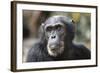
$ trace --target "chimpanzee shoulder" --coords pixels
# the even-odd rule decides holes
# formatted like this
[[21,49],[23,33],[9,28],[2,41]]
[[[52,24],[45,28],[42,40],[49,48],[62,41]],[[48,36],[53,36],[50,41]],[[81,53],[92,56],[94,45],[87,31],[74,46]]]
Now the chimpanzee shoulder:
[[47,50],[42,43],[37,43],[33,45],[33,46],[29,51],[27,58],[27,62],[33,62],[46,61],[51,61],[52,60],[49,56],[47,52]]
[[82,59],[90,59],[91,57],[90,50],[84,46],[82,45],[73,45],[72,48],[69,49],[68,56],[67,56],[70,61],[70,59],[74,60],[77,59],[75,60],[79,59],[77,60]]

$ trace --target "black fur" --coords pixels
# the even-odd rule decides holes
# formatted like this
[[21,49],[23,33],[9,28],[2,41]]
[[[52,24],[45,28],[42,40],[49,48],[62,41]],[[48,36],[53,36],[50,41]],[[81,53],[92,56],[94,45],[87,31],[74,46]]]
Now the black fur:
[[33,62],[46,61],[54,61],[67,60],[75,60],[79,59],[77,60],[82,59],[90,59],[90,52],[87,48],[82,45],[73,45],[75,44],[70,45],[67,47],[66,47],[64,52],[62,53],[64,54],[62,54],[57,57],[53,57],[48,54],[47,49],[47,48],[43,46],[45,44],[37,43],[39,44],[35,44],[35,46],[31,49],[30,50],[27,58],[27,62]]

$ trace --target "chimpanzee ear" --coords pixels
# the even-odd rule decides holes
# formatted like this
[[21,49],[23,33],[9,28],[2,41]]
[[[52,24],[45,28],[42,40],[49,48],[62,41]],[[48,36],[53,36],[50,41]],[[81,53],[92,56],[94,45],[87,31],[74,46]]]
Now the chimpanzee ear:
[[42,32],[43,34],[44,30],[44,24],[43,22],[40,26],[40,28],[39,32]]
[[71,20],[73,27],[73,31],[74,33],[76,28],[75,25],[76,25],[74,20],[73,19]]
[[44,30],[44,28],[45,24],[43,22],[41,25]]
[[69,39],[71,42],[74,38],[75,34],[75,24],[74,20],[70,19],[67,25],[68,29],[67,27],[67,30],[69,34]]
[[39,38],[42,39],[43,39],[44,35],[44,24],[43,22],[40,26],[39,31]]

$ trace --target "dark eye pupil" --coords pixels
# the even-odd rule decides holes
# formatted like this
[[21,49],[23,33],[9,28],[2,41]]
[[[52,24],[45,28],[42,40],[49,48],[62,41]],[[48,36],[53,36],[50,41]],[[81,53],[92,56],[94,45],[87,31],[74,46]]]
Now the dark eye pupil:
[[56,30],[60,30],[61,28],[61,26],[59,24],[57,27],[56,25]]
[[52,29],[52,27],[47,27],[46,31],[51,31]]

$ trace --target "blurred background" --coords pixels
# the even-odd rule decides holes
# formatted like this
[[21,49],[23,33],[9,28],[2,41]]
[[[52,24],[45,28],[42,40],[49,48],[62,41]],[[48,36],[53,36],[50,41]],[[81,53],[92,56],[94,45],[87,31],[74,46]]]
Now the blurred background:
[[23,55],[23,60],[21,61],[25,62],[26,60],[27,54],[29,50],[32,46],[34,43],[38,42],[38,31],[39,27],[41,24],[42,23],[49,17],[55,15],[62,15],[67,16],[73,19],[75,23],[75,31],[76,31],[74,40],[72,41],[75,42],[77,44],[82,44],[88,48],[90,49],[91,47],[90,38],[91,40],[91,14],[89,13],[71,12],[61,12],[51,11],[53,12],[49,11],[41,11],[27,10],[23,10],[23,53],[22,57]]

